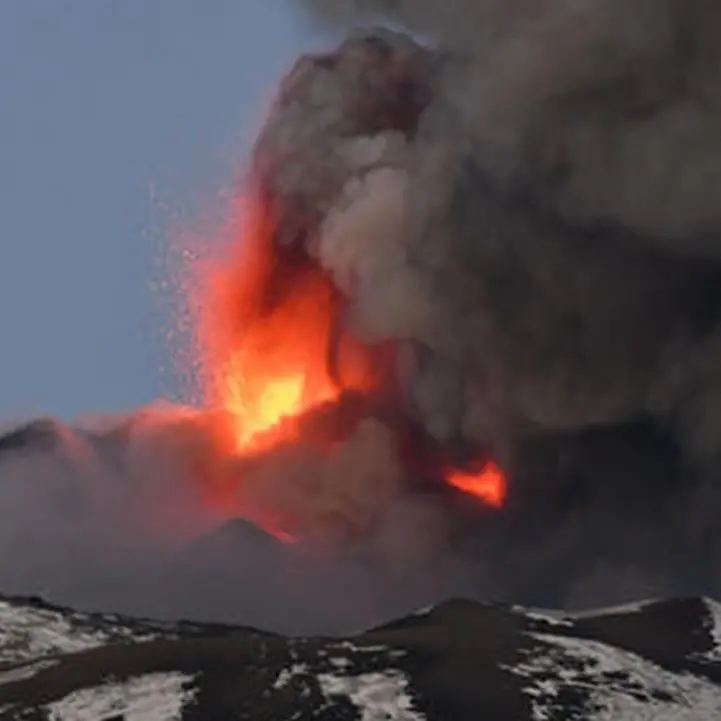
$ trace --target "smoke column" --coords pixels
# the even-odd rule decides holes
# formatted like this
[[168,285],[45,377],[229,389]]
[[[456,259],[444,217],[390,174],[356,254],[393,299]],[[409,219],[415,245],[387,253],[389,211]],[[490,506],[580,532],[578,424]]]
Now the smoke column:
[[[353,301],[348,319],[367,339],[402,338],[415,350],[406,381],[411,410],[439,440],[487,444],[513,473],[512,497],[536,497],[548,508],[545,562],[564,567],[562,548],[588,548],[586,563],[610,569],[599,586],[619,590],[625,574],[643,588],[698,589],[699,580],[678,576],[678,559],[697,570],[703,587],[716,588],[719,506],[719,356],[721,124],[719,83],[721,10],[706,2],[494,2],[309,2],[305,3],[323,20],[348,24],[385,20],[418,36],[386,31],[352,34],[335,54],[301,60],[280,91],[276,123],[270,121],[258,145],[258,161],[282,207],[294,208],[281,235],[293,240],[298,219],[313,228],[304,243]],[[536,455],[561,459],[551,473],[524,472]],[[639,520],[625,508],[628,483],[643,491]],[[580,569],[568,564],[569,587],[586,586]],[[603,533],[604,541],[581,540],[583,523]],[[537,564],[536,554],[528,552],[521,577]],[[605,476],[592,470],[604,461]]]
[[[425,83],[428,98],[411,139],[394,128],[330,126],[331,113],[306,113],[307,127],[323,127],[323,143],[304,150],[289,173],[312,178],[326,171],[319,154],[336,141],[336,156],[348,158],[348,184],[341,198],[323,198],[328,206],[315,251],[343,287],[352,276],[358,317],[369,334],[412,338],[434,350],[446,363],[471,369],[455,413],[445,408],[446,424],[469,436],[494,434],[507,439],[537,433],[575,430],[652,413],[672,424],[694,457],[716,454],[713,381],[701,367],[712,366],[718,301],[719,213],[717,201],[721,172],[717,37],[721,13],[702,2],[558,2],[449,2],[438,12],[436,3],[308,3],[332,13],[385,10],[420,33],[432,34],[439,47],[437,67],[417,78],[384,76],[388,93],[410,83]],[[409,40],[389,36],[387,53],[394,53],[400,76]],[[361,96],[371,74],[355,69],[342,78]],[[291,194],[292,177],[279,180],[280,193]],[[323,73],[318,69],[312,81],[321,86]],[[344,54],[353,65],[351,42]]]
[[[57,602],[143,614],[234,621],[299,632],[348,630],[453,594],[537,605],[589,606],[663,594],[721,594],[718,557],[721,521],[721,331],[721,205],[721,59],[718,44],[721,10],[700,0],[468,1],[353,2],[306,0],[317,19],[353,28],[373,21],[396,29],[352,30],[339,47],[301,59],[282,81],[255,147],[250,179],[272,211],[275,250],[322,270],[342,299],[339,326],[369,349],[395,343],[394,381],[401,390],[395,414],[415,423],[437,446],[455,453],[489,452],[509,474],[508,500],[493,512],[467,498],[419,493],[393,446],[394,422],[370,411],[328,454],[315,452],[300,436],[251,465],[228,454],[213,409],[154,408],[82,429],[49,422],[0,439],[0,590],[39,593]],[[258,525],[273,511],[319,533],[321,544],[283,544],[206,501],[198,477],[211,484],[241,478],[232,497]]]

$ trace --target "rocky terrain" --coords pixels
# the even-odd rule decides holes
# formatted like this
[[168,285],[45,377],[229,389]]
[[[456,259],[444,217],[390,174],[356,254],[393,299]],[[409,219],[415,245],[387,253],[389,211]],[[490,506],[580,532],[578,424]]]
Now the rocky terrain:
[[205,721],[221,719],[404,721],[585,721],[693,721],[718,718],[721,713],[721,605],[706,599],[656,601],[572,616],[458,600],[447,602],[375,629],[345,638],[289,638],[242,627],[188,623],[160,623],[110,615],[83,614],[32,599],[3,598],[0,604],[0,719],[73,721]]

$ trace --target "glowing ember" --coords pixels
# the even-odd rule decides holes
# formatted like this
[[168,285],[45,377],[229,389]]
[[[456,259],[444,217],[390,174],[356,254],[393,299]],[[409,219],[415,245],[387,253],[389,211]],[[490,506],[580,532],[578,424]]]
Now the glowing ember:
[[447,482],[458,489],[477,497],[492,507],[499,508],[503,506],[506,496],[506,480],[503,472],[493,461],[488,461],[479,472],[452,470],[447,473],[446,478]]

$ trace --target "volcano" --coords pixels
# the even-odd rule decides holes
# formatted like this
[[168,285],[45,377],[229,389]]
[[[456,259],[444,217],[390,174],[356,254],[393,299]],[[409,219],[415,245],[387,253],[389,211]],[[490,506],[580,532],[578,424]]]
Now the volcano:
[[[291,708],[307,718],[676,718],[709,718],[719,715],[718,608],[709,598],[721,598],[721,246],[721,9],[702,0],[443,3],[306,1],[326,21],[354,24],[365,9],[379,12],[394,26],[350,31],[336,47],[300,57],[279,84],[227,210],[227,225],[181,268],[194,322],[191,342],[201,400],[191,407],[159,402],[129,414],[73,423],[44,418],[0,433],[0,588],[7,665],[0,680],[0,716],[72,717],[90,706],[101,716],[143,714],[145,700],[166,704],[166,717],[201,719],[258,709],[270,719]],[[588,614],[581,610],[647,598],[682,598]]]
[[201,402],[189,408],[165,403],[87,424],[42,420],[0,436],[0,587],[5,593],[38,594],[60,604],[140,615],[242,623],[289,633],[345,633],[455,595],[532,606],[576,608],[658,596],[721,595],[719,367],[721,343],[721,225],[717,208],[721,128],[718,42],[721,12],[699,1],[559,3],[484,3],[482,18],[465,2],[429,25],[425,1],[384,9],[397,28],[353,30],[335,48],[301,57],[279,83],[231,202],[221,244],[207,237],[208,255],[188,262]]

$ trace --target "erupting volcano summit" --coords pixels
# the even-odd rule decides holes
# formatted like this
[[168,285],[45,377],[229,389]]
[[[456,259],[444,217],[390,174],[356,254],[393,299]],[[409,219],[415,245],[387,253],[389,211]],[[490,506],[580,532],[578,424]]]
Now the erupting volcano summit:
[[[354,31],[333,50],[301,57],[279,84],[233,203],[230,240],[220,256],[202,266],[194,292],[200,296],[196,341],[214,450],[198,474],[206,503],[228,517],[244,517],[282,540],[345,552],[389,534],[413,540],[402,556],[461,558],[465,578],[493,595],[549,603],[582,602],[607,585],[618,593],[607,602],[654,589],[712,593],[721,580],[716,563],[721,515],[721,438],[717,389],[721,380],[721,221],[714,198],[721,185],[721,56],[707,28],[721,28],[721,14],[703,3],[631,1],[512,6],[491,2],[434,16],[427,4],[374,5],[414,33],[378,29]],[[425,509],[408,529],[393,514],[419,506]]]
[[[572,598],[589,585],[582,570],[591,558],[589,576],[627,578],[640,588],[716,588],[721,496],[719,394],[721,351],[721,221],[716,200],[721,183],[721,60],[715,31],[721,29],[721,13],[702,1],[512,4],[451,2],[436,14],[429,3],[308,4],[334,21],[377,10],[415,34],[379,29],[353,32],[332,51],[301,57],[281,83],[254,148],[252,165],[242,189],[236,241],[225,258],[203,276],[207,302],[198,325],[210,402],[224,409],[224,432],[237,464],[212,485],[216,500],[288,540],[316,535],[349,541],[373,536],[389,507],[407,492],[437,494],[438,503],[485,509],[470,525],[481,564],[506,564],[535,588],[541,565],[548,570],[547,589],[559,583]],[[452,510],[454,532],[466,523]]]
[[[288,541],[334,527],[336,531],[365,533],[400,488],[447,483],[490,507],[501,507],[507,494],[505,474],[488,458],[486,446],[456,437],[433,437],[412,396],[418,354],[410,336],[372,334],[357,320],[356,269],[324,267],[324,254],[340,243],[341,263],[351,263],[367,242],[392,255],[400,227],[362,227],[364,213],[369,223],[386,221],[387,208],[365,207],[368,182],[394,183],[428,99],[432,56],[403,36],[374,32],[353,37],[332,54],[301,59],[285,79],[256,145],[252,171],[236,204],[230,244],[222,258],[205,266],[196,291],[203,295],[197,337],[209,407],[220,407],[227,453],[239,462],[213,489],[216,501]],[[283,499],[296,495],[311,496],[317,512],[311,520]],[[262,470],[290,452],[292,460],[270,480]],[[277,483],[297,486],[286,495],[262,487]],[[388,279],[403,303],[403,275]],[[363,505],[361,514],[349,509]]]
[[[53,590],[56,602],[158,615],[186,614],[274,626],[338,630],[455,594],[539,606],[596,606],[653,596],[721,595],[721,147],[721,5],[700,0],[476,1],[305,0],[325,20],[354,27],[336,47],[299,58],[277,88],[228,212],[227,240],[191,265],[194,347],[204,399],[200,409],[153,408],[89,429],[42,422],[0,437],[0,589],[6,593]],[[388,27],[357,30],[369,13]],[[23,568],[14,563],[16,548],[23,548]]]

